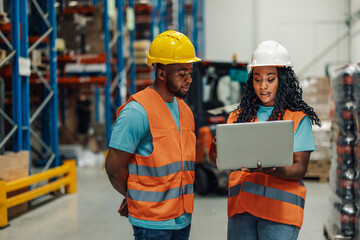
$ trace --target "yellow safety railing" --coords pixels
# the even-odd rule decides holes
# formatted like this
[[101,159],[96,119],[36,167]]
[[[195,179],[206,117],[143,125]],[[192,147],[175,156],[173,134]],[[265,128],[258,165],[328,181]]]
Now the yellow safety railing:
[[[42,195],[52,192],[59,189],[64,186],[66,193],[74,193],[77,191],[76,180],[76,160],[65,160],[63,165],[46,171],[41,173],[36,174],[20,179],[9,182],[7,182],[4,180],[0,179],[0,228],[8,227],[8,222],[7,209],[14,206],[27,202]],[[51,179],[57,177],[57,179],[39,187],[12,197],[7,198],[7,193],[27,187],[35,183]]]

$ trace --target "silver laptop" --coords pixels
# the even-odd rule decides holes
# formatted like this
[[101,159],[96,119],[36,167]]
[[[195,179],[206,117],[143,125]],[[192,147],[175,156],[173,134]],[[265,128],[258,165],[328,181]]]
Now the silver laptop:
[[220,169],[239,169],[243,167],[250,168],[257,168],[257,163],[260,159],[263,168],[268,167],[290,166],[293,162],[293,136],[294,122],[291,120],[284,120],[280,121],[274,121],[260,122],[225,124],[218,124],[216,128],[218,167]]

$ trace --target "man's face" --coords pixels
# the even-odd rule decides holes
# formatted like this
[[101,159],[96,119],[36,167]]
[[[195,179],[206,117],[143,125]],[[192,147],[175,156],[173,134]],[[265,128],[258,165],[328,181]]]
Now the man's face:
[[193,70],[193,64],[191,63],[184,63],[182,64],[172,64],[166,65],[166,87],[168,91],[177,97],[181,98],[185,98],[189,90],[191,82],[192,82],[191,74]]

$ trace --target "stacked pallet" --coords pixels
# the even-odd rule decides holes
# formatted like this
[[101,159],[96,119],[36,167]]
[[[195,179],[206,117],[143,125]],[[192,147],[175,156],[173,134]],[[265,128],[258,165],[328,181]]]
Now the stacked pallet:
[[316,150],[311,153],[309,165],[305,178],[305,179],[318,180],[321,182],[327,182],[329,177],[331,137],[331,127],[330,116],[331,104],[329,95],[330,89],[330,79],[325,77],[307,77],[299,80],[303,90],[303,98],[306,103],[313,107],[322,123],[321,128],[314,124],[313,129],[313,133]]
[[358,123],[359,123],[359,116],[357,108],[360,98],[359,83],[360,85],[360,67],[357,65],[347,65],[336,71],[331,80],[331,85],[332,93],[331,97],[332,101],[332,152],[330,174],[330,214],[327,222],[328,230],[340,236],[358,239],[359,233],[359,214],[358,207],[360,203],[359,175],[360,171],[359,160],[356,153],[359,145],[358,140],[360,135]]
[[308,168],[305,179],[318,179],[320,183],[321,182],[327,182],[329,178],[330,160],[311,160],[309,163]]

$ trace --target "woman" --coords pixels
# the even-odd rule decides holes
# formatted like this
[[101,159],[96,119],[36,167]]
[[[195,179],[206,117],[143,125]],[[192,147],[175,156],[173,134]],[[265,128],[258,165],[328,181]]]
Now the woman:
[[[228,240],[239,239],[274,239],[278,240],[285,239],[296,239],[302,224],[306,190],[302,180],[306,172],[311,152],[315,150],[312,132],[312,123],[321,126],[321,122],[313,109],[302,100],[302,90],[293,70],[288,52],[283,46],[274,41],[265,41],[260,43],[253,55],[245,93],[238,108],[230,114],[227,124],[246,122],[284,120],[294,120],[294,144],[293,165],[285,167],[262,168],[261,163],[257,169],[248,169],[244,168],[239,171],[235,171],[230,174],[229,181],[228,216]],[[216,140],[212,143],[210,155],[214,162],[216,158]],[[254,146],[260,149],[262,146]]]

